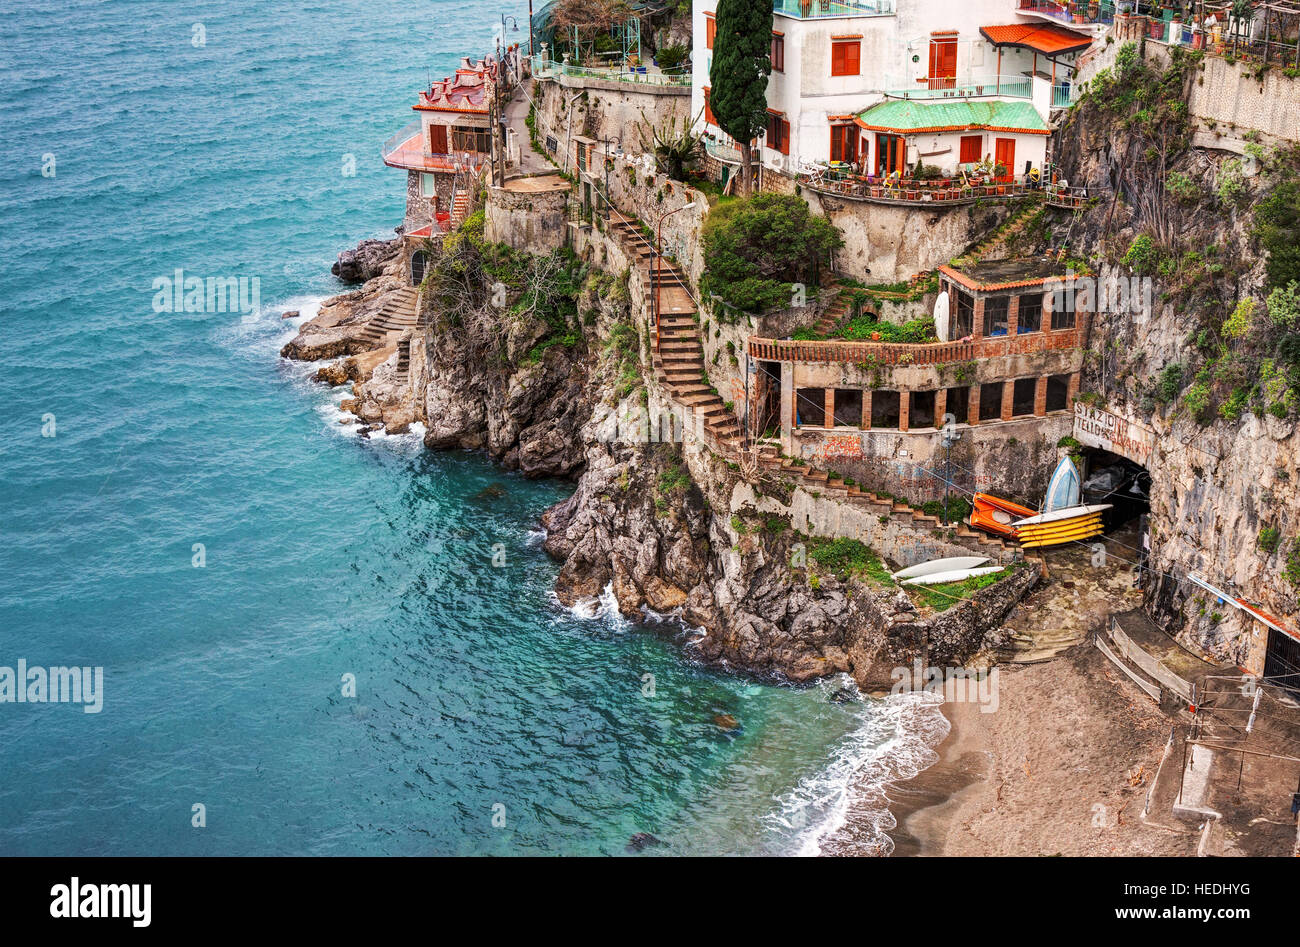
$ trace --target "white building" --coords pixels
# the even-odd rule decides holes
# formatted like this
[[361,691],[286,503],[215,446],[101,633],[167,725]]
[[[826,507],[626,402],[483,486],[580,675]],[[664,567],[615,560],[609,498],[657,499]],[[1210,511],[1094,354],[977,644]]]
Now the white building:
[[[1011,174],[1023,174],[1027,164],[1042,165],[1046,123],[1052,108],[1069,102],[1074,58],[1092,40],[1087,25],[1070,30],[1036,9],[1036,0],[856,0],[775,0],[772,36],[773,68],[767,90],[770,123],[761,148],[764,166],[790,171],[842,161],[867,174],[911,168],[921,161],[951,172],[961,162],[963,143],[968,159],[979,136],[979,157],[995,157],[1000,146]],[[912,109],[913,128],[881,129],[861,114],[884,101],[914,99],[922,116],[928,104],[950,104],[957,99],[1030,103],[1041,119],[1030,128],[955,127],[949,113],[929,122]],[[733,143],[712,121],[707,105],[717,0],[693,0],[693,114],[703,113],[711,152],[721,157]]]

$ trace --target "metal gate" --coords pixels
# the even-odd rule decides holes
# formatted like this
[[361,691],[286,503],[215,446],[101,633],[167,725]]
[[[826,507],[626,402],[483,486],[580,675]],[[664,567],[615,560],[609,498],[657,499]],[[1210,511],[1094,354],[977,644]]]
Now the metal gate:
[[1281,632],[1270,628],[1267,646],[1264,675],[1265,679],[1271,683],[1284,688],[1294,695],[1300,696],[1300,642]]

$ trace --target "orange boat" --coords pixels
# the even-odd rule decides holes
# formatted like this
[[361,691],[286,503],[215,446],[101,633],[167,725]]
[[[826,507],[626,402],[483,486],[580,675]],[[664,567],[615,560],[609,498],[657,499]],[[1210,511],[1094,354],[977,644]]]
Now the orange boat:
[[970,527],[982,529],[995,535],[1014,536],[1016,532],[1015,521],[1026,517],[1035,516],[1038,512],[1010,501],[986,494],[976,493],[973,498],[973,510],[969,518]]

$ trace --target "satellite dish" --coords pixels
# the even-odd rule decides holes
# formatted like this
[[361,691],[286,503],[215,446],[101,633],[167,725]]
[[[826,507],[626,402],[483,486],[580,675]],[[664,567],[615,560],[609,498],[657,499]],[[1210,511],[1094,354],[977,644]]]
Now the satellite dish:
[[946,290],[939,294],[934,307],[934,319],[936,335],[941,342],[948,342],[949,310],[949,297]]

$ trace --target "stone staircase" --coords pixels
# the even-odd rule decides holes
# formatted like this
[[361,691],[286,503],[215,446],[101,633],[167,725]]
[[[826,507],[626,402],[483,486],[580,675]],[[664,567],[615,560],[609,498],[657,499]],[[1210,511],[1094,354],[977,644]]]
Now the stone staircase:
[[471,195],[468,187],[460,186],[454,190],[450,214],[450,227],[452,232],[456,231],[464,220],[469,216],[471,207]]
[[1032,201],[1023,206],[1013,215],[985,239],[955,261],[958,265],[967,267],[989,258],[995,253],[1003,249],[1011,238],[1023,231],[1025,227],[1040,211],[1040,201]]
[[418,318],[417,311],[418,289],[414,287],[402,287],[390,294],[381,310],[370,322],[360,334],[360,338],[371,348],[381,348],[393,334],[398,334],[417,327]]
[[842,291],[830,305],[819,322],[814,327],[814,332],[820,337],[825,338],[845,320],[851,309],[851,302],[847,294]]
[[396,380],[401,386],[406,386],[409,381],[409,373],[411,346],[415,344],[419,336],[411,335],[398,342],[398,357],[396,369]]
[[611,220],[609,230],[622,244],[633,262],[646,299],[650,298],[659,290],[661,305],[657,342],[652,360],[657,379],[673,401],[694,413],[706,431],[726,450],[739,453],[741,446],[741,428],[733,412],[711,386],[705,369],[703,345],[699,330],[698,315],[684,276],[679,268],[655,257],[651,244],[642,232],[638,221],[615,214]]

